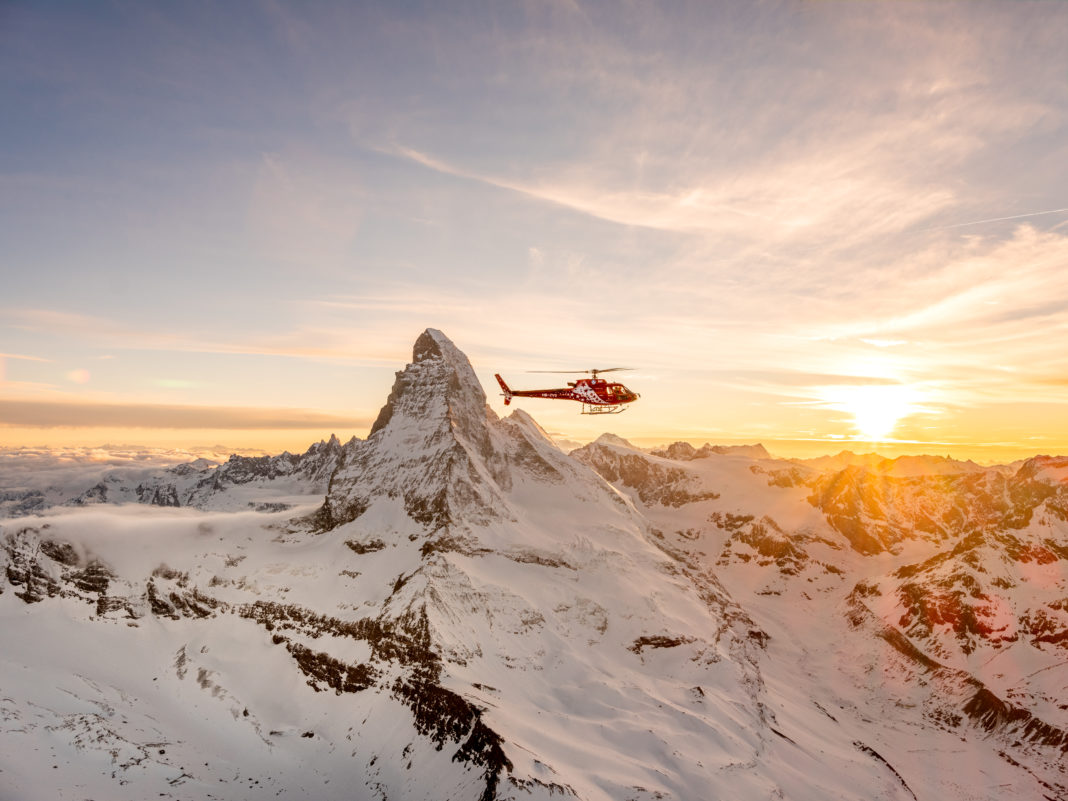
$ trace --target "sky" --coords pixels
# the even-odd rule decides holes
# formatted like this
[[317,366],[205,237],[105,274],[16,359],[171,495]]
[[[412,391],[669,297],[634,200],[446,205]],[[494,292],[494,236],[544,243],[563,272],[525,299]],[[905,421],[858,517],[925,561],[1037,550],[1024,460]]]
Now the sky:
[[556,437],[583,442],[609,430],[638,444],[763,442],[773,453],[790,456],[854,451],[933,453],[989,461],[1068,451],[1068,5],[1056,2],[462,2],[6,3],[0,11],[0,446],[96,446],[104,443],[297,451],[328,435],[364,437],[423,329],[440,328],[470,357],[496,413],[505,414],[492,374],[522,390],[565,379],[526,371],[632,366],[620,379],[643,397],[616,417],[582,416],[576,403],[516,400]]

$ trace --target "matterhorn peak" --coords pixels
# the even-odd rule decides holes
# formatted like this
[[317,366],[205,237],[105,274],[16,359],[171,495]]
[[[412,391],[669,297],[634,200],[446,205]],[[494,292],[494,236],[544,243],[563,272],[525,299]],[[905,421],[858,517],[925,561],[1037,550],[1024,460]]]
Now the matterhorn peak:
[[474,504],[486,510],[500,507],[499,488],[508,483],[507,473],[493,442],[490,427],[500,421],[486,405],[486,396],[467,357],[439,330],[428,328],[417,338],[413,348],[413,361],[397,373],[391,392],[372,427],[368,438],[331,481],[331,490],[318,517],[319,524],[329,528],[361,516],[377,498],[402,498],[410,516],[433,530],[449,521],[459,504]]
[[426,421],[447,419],[478,439],[477,429],[484,428],[486,415],[486,396],[467,358],[442,331],[428,328],[417,339],[413,348],[413,361],[402,371],[397,372],[395,382],[388,399],[371,428],[370,436],[374,436],[387,427],[396,415],[410,422],[417,420]]
[[452,358],[455,362],[458,358],[466,363],[466,358],[443,332],[437,329],[427,328],[418,338],[413,347],[413,362],[419,362],[429,358]]

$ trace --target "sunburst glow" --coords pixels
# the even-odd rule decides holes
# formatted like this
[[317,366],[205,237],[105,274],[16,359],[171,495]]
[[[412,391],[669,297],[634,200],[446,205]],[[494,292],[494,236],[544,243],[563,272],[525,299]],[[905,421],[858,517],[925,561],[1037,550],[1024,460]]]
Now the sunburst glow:
[[888,440],[899,422],[905,417],[917,411],[915,390],[907,386],[895,385],[887,386],[833,387],[827,396],[831,406],[851,415],[853,425],[858,435],[866,441],[879,442]]

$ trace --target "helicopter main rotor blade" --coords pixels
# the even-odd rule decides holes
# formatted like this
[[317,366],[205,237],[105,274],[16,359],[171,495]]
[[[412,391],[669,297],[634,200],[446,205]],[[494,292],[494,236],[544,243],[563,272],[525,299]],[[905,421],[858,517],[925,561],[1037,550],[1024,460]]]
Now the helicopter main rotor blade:
[[577,373],[586,374],[596,374],[598,373],[637,369],[626,367],[612,367],[614,368],[575,370],[528,370],[527,373],[560,373],[573,374]]

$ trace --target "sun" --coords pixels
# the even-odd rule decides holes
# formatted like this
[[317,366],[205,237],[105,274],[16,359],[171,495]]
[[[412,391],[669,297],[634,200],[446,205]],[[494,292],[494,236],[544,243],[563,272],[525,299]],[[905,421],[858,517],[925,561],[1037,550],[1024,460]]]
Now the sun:
[[914,403],[915,394],[909,387],[898,385],[874,385],[866,386],[837,387],[830,405],[852,415],[854,428],[862,439],[869,442],[881,442],[889,440],[899,421],[916,410]]

